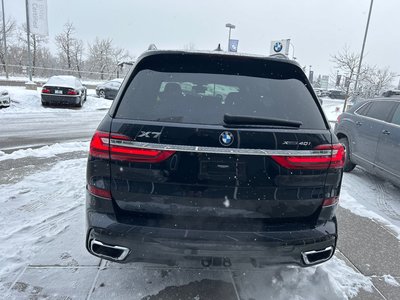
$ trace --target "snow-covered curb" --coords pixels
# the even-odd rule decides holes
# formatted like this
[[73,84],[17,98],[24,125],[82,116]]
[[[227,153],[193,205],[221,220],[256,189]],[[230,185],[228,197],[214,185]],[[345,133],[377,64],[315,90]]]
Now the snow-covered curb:
[[368,209],[349,194],[346,190],[342,190],[339,203],[341,207],[349,210],[353,213],[360,216],[375,220],[381,223],[392,232],[395,232],[397,235],[397,237],[400,241],[400,228],[392,223],[388,220],[373,211]]
[[57,143],[49,146],[45,146],[40,148],[34,149],[29,148],[29,149],[18,150],[13,152],[9,154],[3,153],[5,152],[0,151],[0,161],[12,159],[18,159],[26,157],[51,157],[59,154],[77,151],[88,151],[89,147],[89,142],[69,142],[65,143]]

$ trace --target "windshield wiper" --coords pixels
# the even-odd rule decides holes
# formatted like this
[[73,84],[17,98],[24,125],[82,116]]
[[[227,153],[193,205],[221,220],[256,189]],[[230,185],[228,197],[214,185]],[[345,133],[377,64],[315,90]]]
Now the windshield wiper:
[[275,126],[294,127],[298,128],[303,124],[301,121],[272,118],[257,117],[242,115],[237,115],[225,114],[224,117],[224,123],[228,125],[260,125]]

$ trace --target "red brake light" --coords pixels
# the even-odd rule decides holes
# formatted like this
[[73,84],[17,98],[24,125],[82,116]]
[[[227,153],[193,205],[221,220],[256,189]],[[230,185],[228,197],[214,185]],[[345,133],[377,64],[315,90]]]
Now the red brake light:
[[94,157],[133,162],[137,162],[158,163],[167,159],[175,153],[175,151],[146,149],[138,148],[130,146],[129,141],[131,141],[128,136],[114,134],[110,135],[104,132],[96,131],[92,139],[90,146],[90,155]]
[[334,168],[343,168],[344,164],[345,156],[345,152],[344,147],[340,144],[335,144],[333,145],[320,145],[313,149],[315,151],[315,155],[303,156],[272,156],[272,159],[282,166],[288,169],[308,169],[312,170]]
[[108,199],[111,199],[111,191],[109,190],[102,189],[89,184],[88,185],[88,190],[92,195]]
[[333,197],[324,199],[322,206],[325,207],[336,205],[339,201],[339,197],[337,196]]
[[73,89],[68,89],[67,94],[68,95],[78,95],[78,91],[77,91]]
[[341,115],[338,115],[337,119],[337,123],[340,123],[341,117]]
[[128,137],[121,135],[111,135],[110,142],[110,153],[111,159],[115,160],[119,160],[136,162],[158,163],[167,159],[175,153],[175,151],[146,149],[138,148],[130,146],[129,143],[124,144],[118,142],[125,141],[129,141]]
[[108,159],[110,158],[109,151],[109,133],[102,132],[100,131],[96,131],[92,138],[90,145],[90,150],[89,152],[90,156],[96,157],[99,158]]
[[47,88],[42,88],[42,93],[51,93],[49,89]]

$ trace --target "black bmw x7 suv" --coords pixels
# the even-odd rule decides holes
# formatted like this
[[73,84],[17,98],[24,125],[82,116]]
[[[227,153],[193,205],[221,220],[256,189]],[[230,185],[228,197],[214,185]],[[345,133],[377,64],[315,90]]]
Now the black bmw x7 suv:
[[313,265],[330,259],[334,253],[337,239],[337,223],[335,215],[342,179],[345,150],[331,130],[312,87],[298,64],[287,59],[212,52],[158,51],[152,50],[142,55],[125,79],[113,104],[92,138],[87,167],[87,231],[86,246],[89,252],[104,259],[120,262],[140,261],[167,264],[173,264],[183,259],[197,259],[206,267],[218,261],[229,267],[233,262],[249,262],[256,267],[273,264]]

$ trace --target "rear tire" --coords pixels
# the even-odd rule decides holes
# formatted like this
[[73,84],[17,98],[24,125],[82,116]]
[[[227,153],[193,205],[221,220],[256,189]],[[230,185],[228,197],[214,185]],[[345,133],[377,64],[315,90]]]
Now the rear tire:
[[99,93],[99,97],[105,99],[106,97],[105,91],[104,90],[100,90]]
[[348,139],[344,137],[345,138],[340,138],[339,141],[345,148],[346,154],[345,162],[343,170],[345,171],[343,172],[351,172],[356,166],[356,164],[352,163],[351,160],[351,152]]
[[81,95],[79,103],[77,105],[78,107],[82,107],[83,105],[84,99],[83,101],[84,97],[85,96]]

